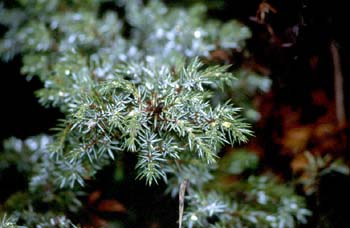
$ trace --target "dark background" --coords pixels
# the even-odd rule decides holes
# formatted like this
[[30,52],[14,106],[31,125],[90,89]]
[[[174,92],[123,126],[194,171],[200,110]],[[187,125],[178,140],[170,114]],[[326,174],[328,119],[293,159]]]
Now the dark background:
[[[311,91],[315,89],[325,90],[329,99],[334,99],[333,76],[333,67],[330,52],[330,41],[333,40],[337,43],[341,56],[344,80],[345,104],[347,115],[349,121],[349,94],[350,84],[349,79],[350,51],[349,18],[350,12],[346,1],[298,0],[269,0],[268,2],[277,9],[277,14],[268,14],[267,21],[274,31],[274,37],[267,31],[266,26],[252,21],[251,17],[255,16],[260,0],[241,1],[233,1],[225,0],[223,8],[209,11],[210,15],[225,20],[235,18],[240,20],[251,28],[253,32],[253,37],[248,43],[248,47],[256,62],[265,66],[271,71],[270,76],[274,83],[272,90],[275,94],[274,98],[276,102],[290,105],[303,110],[303,119],[306,124],[322,114],[322,110],[312,106]],[[41,133],[50,133],[50,128],[54,127],[58,119],[64,116],[56,109],[52,108],[47,109],[40,106],[34,94],[36,90],[42,87],[42,83],[35,77],[30,82],[20,73],[21,57],[17,56],[8,63],[0,62],[1,75],[0,80],[0,140],[13,136],[23,139]],[[119,196],[126,205],[130,205],[134,210],[135,214],[141,214],[140,226],[160,217],[165,221],[176,220],[176,201],[165,197],[159,198],[164,189],[164,185],[153,189],[146,188],[142,183],[131,180],[121,185],[112,185],[111,175],[101,175],[91,187],[98,186],[103,189],[115,190],[120,192]],[[350,182],[349,177],[336,174],[330,174],[321,181],[318,203],[313,219],[308,227],[315,227],[318,214],[325,214],[331,218],[332,227],[350,227],[349,207],[350,203]],[[18,176],[12,169],[0,175],[0,202],[6,198],[12,191],[27,187],[20,182],[24,177]],[[273,148],[271,154],[266,156],[266,162],[277,169],[283,169],[284,164],[275,160],[273,151],[280,148],[269,145],[270,139],[264,139],[265,148]],[[267,135],[278,128],[278,123],[272,122],[270,126],[263,129]],[[310,65],[310,60],[313,56],[317,56],[318,60],[317,68],[313,69]],[[349,149],[348,145],[344,157],[349,158]],[[291,43],[291,47],[283,47],[283,43]],[[316,199],[311,199],[310,204],[315,206]],[[347,138],[350,133],[347,127]],[[104,174],[110,173],[107,168]]]

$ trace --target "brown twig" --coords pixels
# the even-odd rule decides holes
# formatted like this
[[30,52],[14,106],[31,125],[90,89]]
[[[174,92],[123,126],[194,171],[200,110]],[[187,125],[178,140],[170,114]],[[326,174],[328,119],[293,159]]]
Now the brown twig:
[[186,190],[188,183],[188,179],[187,179],[183,180],[183,181],[180,186],[179,195],[179,228],[182,228],[182,223],[184,207],[184,199]]
[[334,75],[334,89],[335,101],[336,115],[339,127],[345,127],[346,125],[346,121],[344,103],[343,79],[341,68],[341,62],[338,47],[337,49],[335,41],[332,41],[330,45],[331,53],[333,61]]

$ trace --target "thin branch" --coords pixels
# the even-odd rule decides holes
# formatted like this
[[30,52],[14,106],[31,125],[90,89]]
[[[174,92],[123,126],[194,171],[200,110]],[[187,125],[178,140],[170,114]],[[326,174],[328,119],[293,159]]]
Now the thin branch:
[[185,193],[188,183],[188,179],[186,179],[181,183],[179,193],[179,228],[182,228],[183,213],[184,209],[184,201]]
[[346,126],[346,121],[344,103],[343,79],[341,68],[341,62],[338,48],[336,46],[336,42],[332,40],[330,47],[333,61],[334,75],[334,89],[335,101],[336,115],[339,127],[343,127]]

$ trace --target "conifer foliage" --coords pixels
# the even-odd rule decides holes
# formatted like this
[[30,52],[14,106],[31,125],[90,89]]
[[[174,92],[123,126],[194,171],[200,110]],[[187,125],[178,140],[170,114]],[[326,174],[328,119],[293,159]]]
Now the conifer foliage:
[[[84,188],[85,180],[94,176],[98,170],[118,159],[124,153],[133,153],[137,158],[137,177],[150,186],[164,180],[173,196],[177,195],[181,184],[188,181],[183,222],[187,227],[244,227],[248,224],[255,226],[261,223],[263,227],[292,227],[298,222],[305,222],[305,217],[309,212],[305,209],[303,200],[286,187],[285,196],[275,192],[270,192],[269,185],[276,185],[275,181],[264,177],[252,177],[242,183],[247,192],[248,202],[238,201],[236,196],[205,187],[215,177],[213,173],[217,168],[218,153],[223,146],[246,142],[248,136],[252,135],[248,124],[239,116],[240,108],[216,95],[228,89],[237,89],[237,82],[228,65],[215,65],[210,62],[210,53],[215,50],[243,50],[245,40],[251,36],[248,28],[235,21],[223,22],[206,18],[204,5],[195,5],[189,9],[169,7],[157,0],[144,2],[137,0],[120,1],[92,0],[81,1],[61,0],[42,1],[38,0],[19,0],[0,7],[0,20],[8,29],[0,43],[0,54],[5,61],[19,54],[23,57],[22,73],[30,77],[39,77],[45,86],[37,92],[40,103],[47,107],[58,107],[66,117],[55,127],[56,134],[52,136],[42,135],[22,140],[13,138],[6,141],[0,157],[0,171],[12,165],[28,177],[29,187],[28,192],[15,193],[6,202],[3,208],[10,214],[1,216],[0,227],[76,227],[65,215],[77,213],[81,207],[79,196]],[[40,209],[44,203],[51,209],[45,212]],[[247,206],[257,199],[261,206]],[[113,5],[118,12],[109,10],[105,5]],[[272,208],[266,204],[276,204]],[[288,199],[283,197],[293,195]]]

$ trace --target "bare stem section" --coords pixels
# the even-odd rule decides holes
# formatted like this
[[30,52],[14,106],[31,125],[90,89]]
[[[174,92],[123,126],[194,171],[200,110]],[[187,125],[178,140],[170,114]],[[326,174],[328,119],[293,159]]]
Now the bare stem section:
[[179,228],[182,228],[183,213],[184,209],[184,203],[186,188],[188,184],[188,180],[186,179],[181,183],[180,187],[179,196]]
[[336,45],[335,41],[332,41],[330,47],[333,61],[334,69],[334,84],[335,102],[336,114],[339,128],[340,127],[346,126],[346,121],[344,103],[343,79],[341,68],[341,65],[339,51]]

